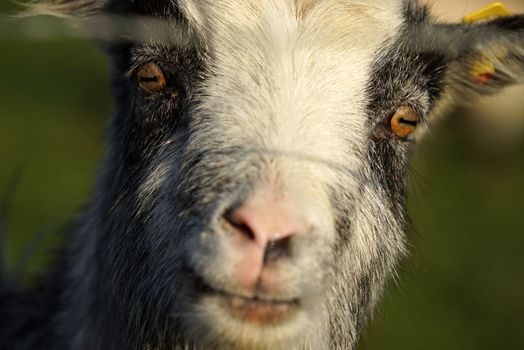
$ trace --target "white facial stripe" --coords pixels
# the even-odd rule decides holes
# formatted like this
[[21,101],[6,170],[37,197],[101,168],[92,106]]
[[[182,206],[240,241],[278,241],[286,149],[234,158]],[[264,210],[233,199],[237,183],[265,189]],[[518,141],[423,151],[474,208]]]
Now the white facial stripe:
[[[205,22],[207,46],[209,50],[208,75],[198,93],[199,109],[191,115],[195,131],[192,135],[192,145],[198,149],[220,147],[274,152],[286,156],[273,158],[267,166],[258,163],[256,171],[270,184],[281,186],[316,227],[322,227],[331,240],[335,237],[334,220],[327,187],[341,185],[351,192],[356,192],[360,185],[356,179],[348,178],[348,170],[355,172],[365,167],[368,161],[364,155],[369,139],[366,87],[369,79],[371,66],[382,44],[396,34],[402,22],[401,1],[380,1],[360,2],[340,0],[321,0],[301,17],[296,14],[295,0],[224,0],[220,1],[194,0],[191,4],[197,4],[199,20]],[[240,174],[244,169],[230,169],[235,174]]]
[[[205,22],[211,58],[210,77],[205,83],[202,109],[212,117],[216,125],[209,130],[219,130],[223,138],[229,133],[230,139],[284,152],[301,154],[337,164],[343,160],[347,162],[347,143],[361,144],[366,136],[364,107],[366,82],[374,55],[384,41],[395,34],[402,21],[401,1],[372,1],[324,0],[308,6],[309,11],[302,18],[296,14],[296,0],[271,0],[267,1],[243,0],[185,0],[183,8],[194,17],[198,23]],[[247,139],[241,141],[243,134]]]

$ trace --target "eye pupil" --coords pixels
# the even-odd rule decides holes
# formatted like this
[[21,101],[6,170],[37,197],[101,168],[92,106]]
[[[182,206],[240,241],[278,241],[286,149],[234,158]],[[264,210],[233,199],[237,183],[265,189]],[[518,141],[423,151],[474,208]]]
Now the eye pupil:
[[143,82],[157,82],[158,80],[158,78],[156,77],[139,77],[140,81]]
[[161,68],[157,64],[149,62],[145,64],[140,67],[137,74],[138,82],[141,88],[146,92],[151,93],[158,92],[162,90],[166,87],[166,82],[165,77]]
[[408,126],[413,126],[413,127],[417,126],[418,122],[413,120],[409,120],[402,118],[400,118],[399,121],[400,123],[410,125]]

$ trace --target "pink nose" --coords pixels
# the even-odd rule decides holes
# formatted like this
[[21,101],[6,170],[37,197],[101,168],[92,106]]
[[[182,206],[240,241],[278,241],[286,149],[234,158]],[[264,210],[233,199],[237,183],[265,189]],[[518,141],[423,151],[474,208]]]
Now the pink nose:
[[260,247],[261,249],[265,249],[269,244],[287,239],[296,234],[304,233],[308,228],[306,221],[295,208],[283,198],[269,196],[269,199],[263,196],[254,198],[244,204],[229,214],[227,218],[229,222],[233,225],[236,231],[243,236],[245,240],[248,240]]
[[253,197],[242,205],[226,215],[226,219],[230,224],[233,235],[226,239],[233,250],[235,265],[235,275],[242,288],[251,289],[256,285],[266,285],[270,288],[278,283],[278,275],[276,271],[266,266],[285,257],[292,257],[291,242],[294,237],[306,233],[309,229],[309,225],[299,210],[286,198],[273,195],[272,193],[264,193]]

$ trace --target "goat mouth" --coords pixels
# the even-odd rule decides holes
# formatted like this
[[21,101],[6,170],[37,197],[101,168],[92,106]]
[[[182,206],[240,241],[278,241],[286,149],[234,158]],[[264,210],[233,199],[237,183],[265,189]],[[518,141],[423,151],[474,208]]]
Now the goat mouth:
[[200,296],[207,299],[211,299],[220,307],[225,310],[234,318],[244,322],[259,325],[277,325],[291,319],[295,315],[301,310],[301,301],[299,298],[279,299],[266,296],[252,295],[242,295],[214,288],[210,285],[201,277],[190,269],[194,278],[195,286]]
[[222,304],[229,312],[232,316],[240,320],[255,324],[264,325],[279,324],[289,319],[296,314],[299,308],[300,304],[298,299],[286,301],[263,300],[256,297],[251,298],[224,293],[219,293],[219,296],[222,300]]
[[247,296],[231,293],[213,288],[207,284],[200,280],[200,290],[202,294],[209,298],[213,298],[219,306],[229,312],[231,316],[239,320],[250,323],[260,325],[276,325],[290,319],[299,311],[301,304],[300,299],[296,298],[290,299],[280,300],[259,296]]

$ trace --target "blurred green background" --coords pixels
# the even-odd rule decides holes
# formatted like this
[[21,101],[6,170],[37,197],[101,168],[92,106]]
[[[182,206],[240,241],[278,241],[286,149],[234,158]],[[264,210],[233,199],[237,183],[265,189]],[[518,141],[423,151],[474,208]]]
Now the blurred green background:
[[[412,254],[403,264],[396,282],[392,282],[378,314],[365,335],[361,349],[523,349],[524,340],[524,135],[516,142],[486,142],[485,132],[473,131],[472,121],[457,114],[438,127],[420,149],[412,164],[413,174],[410,180],[409,206],[413,221],[410,239]],[[11,272],[20,270],[18,264],[30,242],[37,242],[19,280],[25,283],[43,269],[52,247],[58,244],[60,235],[86,202],[104,146],[104,130],[110,110],[106,60],[93,43],[40,29],[28,30],[27,23],[6,22],[4,18],[0,23],[0,199],[12,192],[7,221],[6,264]],[[5,0],[0,0],[0,14],[11,11],[15,8]]]

